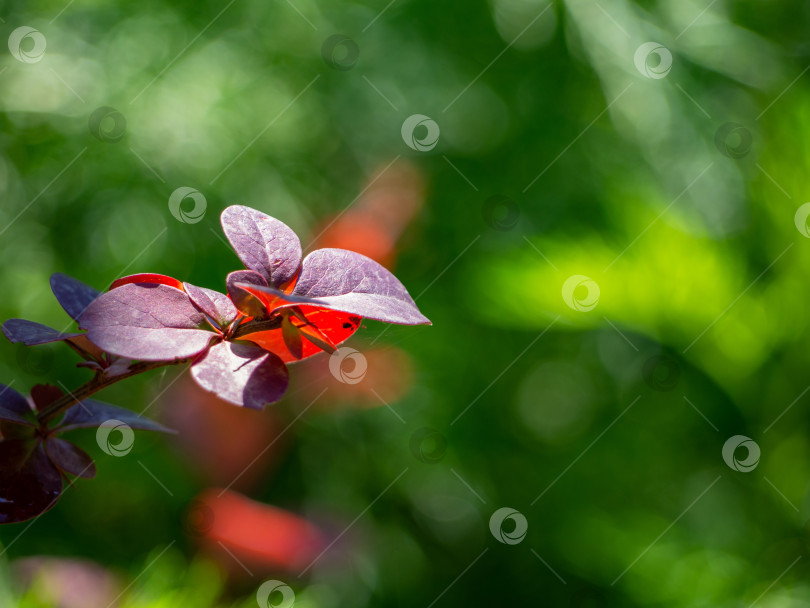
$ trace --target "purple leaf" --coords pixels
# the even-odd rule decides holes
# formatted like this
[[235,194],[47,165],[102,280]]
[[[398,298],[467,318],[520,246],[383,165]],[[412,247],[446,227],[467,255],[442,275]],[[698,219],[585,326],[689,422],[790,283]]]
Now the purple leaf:
[[45,448],[48,456],[53,464],[62,471],[71,475],[84,478],[91,479],[96,476],[96,467],[91,457],[85,452],[77,446],[62,439],[52,437],[45,441]]
[[251,270],[241,270],[229,273],[226,279],[226,284],[228,296],[240,311],[246,315],[252,317],[260,317],[265,315],[267,311],[261,301],[257,298],[238,286],[239,283],[254,285],[263,287],[267,287],[267,282],[262,275],[255,271]]
[[0,420],[7,422],[12,422],[14,423],[31,427],[35,427],[36,426],[34,422],[26,419],[19,414],[13,411],[0,406]]
[[80,319],[80,327],[87,330],[87,338],[102,349],[113,354],[133,359],[153,361],[180,359],[193,356],[205,350],[214,333],[198,329],[206,323],[204,314],[195,307],[185,292],[163,285],[146,283],[124,285],[99,296],[87,309]]
[[222,399],[236,405],[259,409],[280,399],[286,390],[288,383],[288,371],[283,362],[275,355],[255,346],[228,342],[222,342],[211,347],[202,359],[195,362],[191,368],[192,375],[198,384],[206,390],[214,393]]
[[421,314],[405,288],[395,276],[378,263],[358,253],[340,249],[320,249],[309,254],[304,260],[302,270],[292,294],[319,299],[325,307],[370,319],[401,324],[430,324],[429,320]]
[[41,442],[30,440],[0,440],[0,523],[13,523],[25,521],[41,514],[53,507],[60,497],[62,490],[62,479],[59,472],[49,459]]
[[60,273],[54,273],[50,278],[50,282],[53,293],[62,307],[77,323],[82,314],[92,301],[100,295],[99,291],[70,276]]
[[221,221],[224,232],[240,259],[248,269],[257,271],[267,280],[269,285],[277,287],[291,280],[298,271],[301,263],[301,247],[298,237],[290,228],[280,221],[256,210],[243,206],[236,205],[226,208],[221,215]]
[[42,324],[22,319],[9,319],[2,326],[2,331],[9,341],[13,343],[23,342],[26,345],[35,345],[64,340],[83,335],[79,333],[65,333],[61,332]]
[[184,289],[193,303],[203,312],[216,322],[221,329],[228,326],[237,316],[238,312],[232,301],[227,296],[216,291],[195,286],[188,283],[184,283]]
[[26,398],[9,386],[0,383],[0,405],[4,410],[12,412],[22,417],[31,416],[33,411]]
[[88,399],[68,409],[63,419],[55,429],[59,432],[82,428],[95,428],[107,421],[113,419],[123,422],[134,429],[147,430],[171,433],[177,432],[149,419],[141,416],[130,410],[98,401]]

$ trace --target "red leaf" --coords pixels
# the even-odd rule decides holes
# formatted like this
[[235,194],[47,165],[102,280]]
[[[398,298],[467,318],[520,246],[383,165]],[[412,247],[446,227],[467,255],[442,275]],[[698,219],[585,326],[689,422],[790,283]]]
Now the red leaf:
[[210,490],[205,492],[197,499],[197,503],[206,509],[208,524],[204,530],[205,536],[216,544],[217,548],[225,547],[250,563],[266,568],[270,566],[299,570],[305,567],[318,557],[327,545],[325,535],[313,524],[297,514],[251,500],[233,491],[220,492]]
[[45,384],[37,384],[32,387],[30,393],[35,406],[39,412],[56,400],[63,396],[63,391],[57,386]]
[[[309,322],[313,325],[334,345],[338,345],[349,338],[360,327],[361,319],[355,315],[318,307],[302,305],[297,307]],[[293,362],[323,352],[323,349],[308,340],[303,340],[301,357],[296,357],[288,348],[283,338],[281,328],[244,335],[243,339],[248,340],[276,354],[285,362]]]
[[125,285],[132,284],[148,283],[165,285],[183,291],[183,285],[181,281],[165,275],[152,273],[141,273],[117,279],[110,286],[109,291]]

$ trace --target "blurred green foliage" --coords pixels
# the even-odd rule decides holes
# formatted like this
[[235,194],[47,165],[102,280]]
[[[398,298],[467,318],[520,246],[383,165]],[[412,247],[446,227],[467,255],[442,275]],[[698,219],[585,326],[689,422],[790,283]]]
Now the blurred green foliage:
[[[415,163],[429,184],[425,207],[401,240],[396,273],[434,323],[432,328],[391,328],[375,345],[402,347],[413,358],[413,384],[395,407],[405,425],[384,408],[308,413],[292,427],[290,451],[252,497],[299,512],[329,511],[361,536],[340,573],[276,574],[296,589],[298,607],[523,605],[542,597],[549,605],[807,606],[810,459],[807,350],[810,242],[793,221],[805,198],[810,143],[809,4],[787,0],[602,0],[537,0],[349,2],[345,1],[125,2],[6,0],[0,13],[4,35],[26,24],[48,38],[43,61],[25,64],[4,53],[0,59],[0,318],[29,318],[62,329],[69,321],[50,294],[47,276],[59,270],[102,289],[120,275],[152,270],[222,291],[224,275],[240,265],[221,237],[217,213],[231,203],[249,204],[291,224],[306,245],[328,220],[351,204],[375,173],[399,157]],[[258,581],[229,588],[199,560],[183,526],[183,512],[204,484],[166,439],[141,433],[130,458],[105,458],[88,432],[79,442],[99,459],[99,478],[69,490],[60,504],[37,522],[0,529],[7,559],[39,555],[87,558],[106,565],[134,584],[123,607],[253,605]],[[77,386],[86,376],[64,346],[23,347],[0,342],[0,380],[22,391],[43,380]],[[158,396],[166,382],[157,374],[111,388],[101,399],[139,410]],[[442,129],[436,149],[419,153],[404,145],[399,127],[410,114],[429,115]],[[182,224],[169,213],[167,198],[179,186],[195,187],[207,197],[207,213],[200,223]],[[517,545],[498,544],[488,529],[489,516],[503,505],[527,517],[529,534]],[[721,447],[734,434],[754,438],[763,453],[757,469],[745,474],[724,464]],[[565,279],[579,273],[597,282],[602,297],[588,313],[570,309],[560,295]],[[665,78],[645,78],[633,63],[638,46],[656,40],[674,56]],[[101,105],[116,108],[127,120],[123,139],[106,144],[93,136],[87,122]],[[332,69],[322,57],[323,41],[337,32],[355,40],[360,56],[351,70]],[[433,427],[447,440],[447,452],[438,464],[419,461],[408,446],[415,430]],[[737,122],[753,137],[750,149],[738,159],[715,141],[718,128]],[[514,226],[485,221],[491,196],[509,197],[520,213]],[[290,422],[306,405],[293,391],[276,409]],[[363,351],[384,328],[370,322],[350,344]],[[141,578],[145,565],[174,539],[178,544]],[[0,587],[0,604],[7,604],[12,575]],[[171,497],[138,464],[158,472]],[[32,587],[21,606],[40,606]]]

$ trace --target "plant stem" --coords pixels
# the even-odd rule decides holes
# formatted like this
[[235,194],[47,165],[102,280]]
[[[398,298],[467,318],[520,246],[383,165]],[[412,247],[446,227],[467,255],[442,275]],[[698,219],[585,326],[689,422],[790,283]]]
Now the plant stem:
[[[97,374],[93,379],[51,403],[37,414],[37,419],[42,425],[59,414],[97,392],[117,382],[150,370],[166,366],[187,363],[191,359],[178,359],[170,361],[145,361],[132,364],[124,374],[108,377],[101,373]],[[235,340],[255,332],[277,329],[281,326],[281,317],[277,318],[253,321],[239,326],[230,339]]]
[[280,316],[270,319],[253,321],[240,325],[233,334],[230,339],[233,340],[239,339],[244,336],[261,331],[266,331],[280,328],[282,320]]
[[170,361],[145,361],[132,364],[125,373],[111,377],[107,377],[102,373],[96,375],[93,379],[74,390],[69,392],[47,406],[37,414],[37,419],[40,424],[44,424],[54,417],[99,391],[121,380],[161,367],[186,363],[191,359],[178,359]]

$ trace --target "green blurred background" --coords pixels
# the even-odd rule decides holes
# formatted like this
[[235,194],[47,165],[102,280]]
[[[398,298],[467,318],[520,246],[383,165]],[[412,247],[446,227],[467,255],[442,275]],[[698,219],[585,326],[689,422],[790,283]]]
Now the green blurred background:
[[[223,291],[225,274],[241,266],[222,236],[217,216],[228,204],[249,204],[291,225],[307,246],[342,246],[376,252],[414,295],[433,327],[390,327],[370,321],[348,343],[369,357],[369,375],[351,389],[329,376],[327,356],[293,367],[289,395],[260,415],[206,400],[177,369],[114,385],[98,398],[161,418],[182,431],[177,439],[138,433],[132,453],[117,459],[101,452],[91,431],[76,440],[98,460],[99,476],[68,491],[57,507],[36,521],[0,529],[3,546],[0,606],[253,607],[261,582],[278,578],[294,590],[298,607],[526,605],[625,606],[810,606],[808,540],[810,459],[808,317],[810,236],[804,211],[810,142],[810,5],[805,2],[742,0],[488,0],[141,2],[3,0],[0,27],[5,37],[23,25],[37,29],[48,42],[43,57],[0,55],[0,318],[23,317],[62,329],[69,322],[47,287],[50,273],[65,272],[101,289],[123,274],[152,271]],[[205,488],[224,486],[261,452],[261,461],[231,489],[309,520],[321,530],[330,547],[308,572],[278,559],[244,563],[206,540],[192,505]],[[89,377],[64,345],[25,347],[0,341],[0,380],[23,392],[40,381],[77,386]],[[734,435],[750,437],[762,451],[756,469],[741,472],[723,461],[722,446]],[[197,189],[207,201],[204,218],[181,222],[170,213],[168,198],[179,186]],[[527,536],[515,544],[502,543],[490,530],[490,517],[505,506],[526,517]],[[416,113],[433,119],[441,133],[435,147],[425,121],[408,140],[401,125]],[[69,603],[82,576],[101,599]],[[599,286],[587,283],[564,295],[566,280],[578,274]],[[647,55],[637,50],[649,41],[664,48]]]

